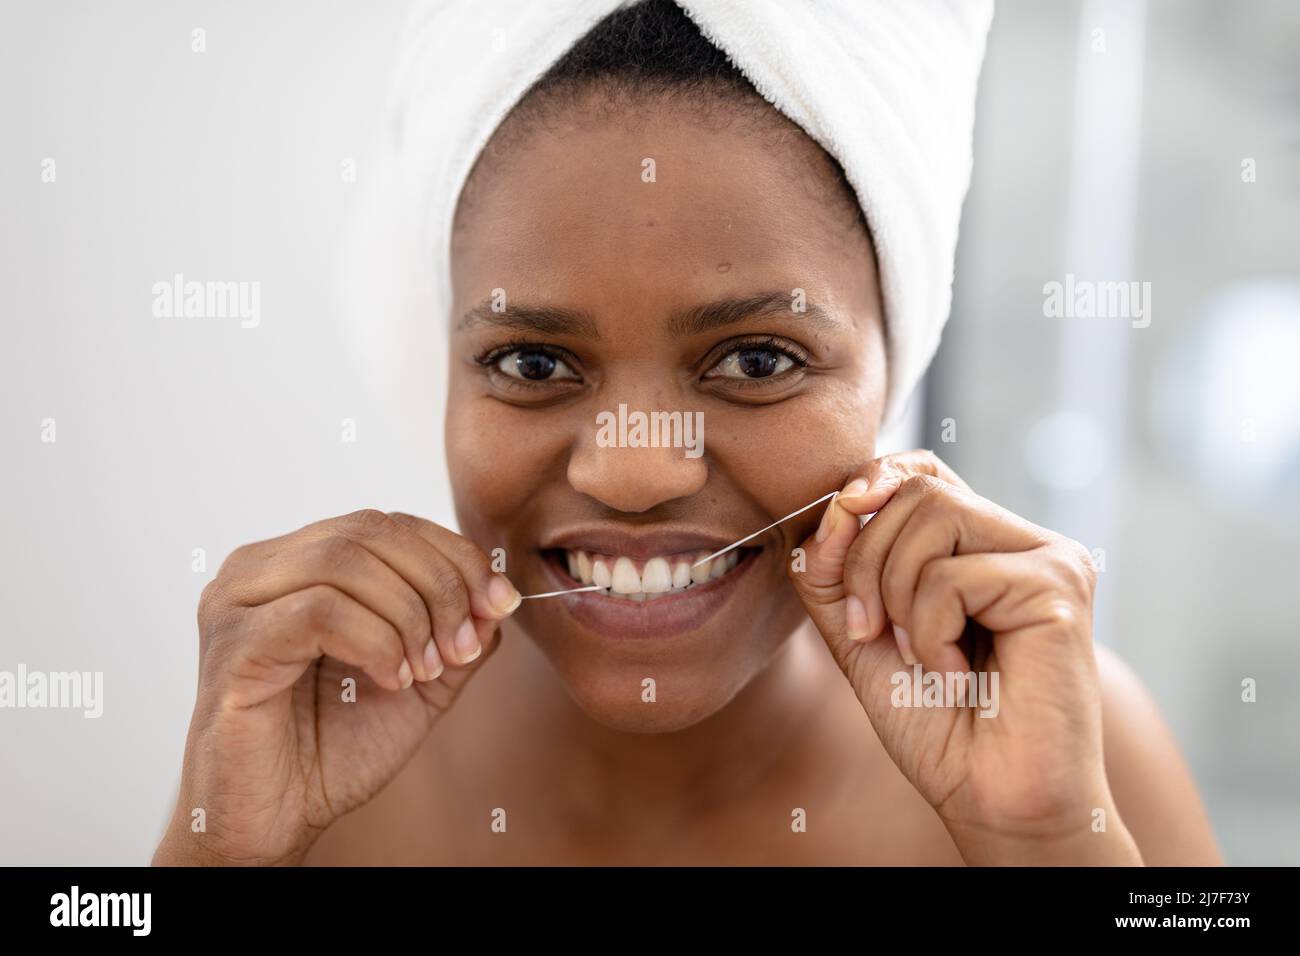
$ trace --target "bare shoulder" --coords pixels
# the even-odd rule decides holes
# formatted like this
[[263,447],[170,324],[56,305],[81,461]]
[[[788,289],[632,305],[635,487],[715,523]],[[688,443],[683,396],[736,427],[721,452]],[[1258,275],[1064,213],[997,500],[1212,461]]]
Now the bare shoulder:
[[1105,763],[1112,792],[1121,817],[1141,850],[1146,865],[1167,866],[1220,865],[1223,861],[1194,781],[1172,733],[1153,698],[1135,672],[1112,650],[1098,644],[1095,650],[1101,688]]

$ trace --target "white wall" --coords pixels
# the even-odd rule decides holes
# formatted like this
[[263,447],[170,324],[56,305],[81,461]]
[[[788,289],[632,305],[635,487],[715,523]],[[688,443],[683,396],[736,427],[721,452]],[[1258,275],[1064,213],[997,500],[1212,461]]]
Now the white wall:
[[[332,307],[336,239],[360,185],[341,182],[340,162],[354,156],[361,176],[381,115],[403,2],[210,4],[155,1],[127,6],[94,2],[6,4],[0,17],[0,191],[4,333],[0,353],[0,669],[103,671],[105,703],[101,719],[55,710],[0,710],[0,863],[145,863],[169,809],[195,687],[197,594],[232,547],[359,507],[402,508],[450,521],[435,462],[441,446],[434,407],[390,424],[349,361]],[[260,281],[261,325],[242,329],[238,318],[154,318],[152,284],[179,272],[191,279]],[[357,419],[357,443],[342,443],[340,421]],[[194,548],[207,549],[207,573],[190,570]],[[190,51],[194,27],[206,29],[207,52]],[[41,182],[42,160],[55,159],[56,182]],[[41,421],[56,421],[56,442],[41,442]]]

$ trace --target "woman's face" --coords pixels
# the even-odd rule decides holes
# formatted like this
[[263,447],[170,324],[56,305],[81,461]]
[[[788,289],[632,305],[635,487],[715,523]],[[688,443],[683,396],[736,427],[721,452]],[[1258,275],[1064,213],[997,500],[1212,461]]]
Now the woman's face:
[[[774,114],[769,122],[722,124],[693,119],[678,105],[642,101],[635,117],[575,107],[562,123],[526,132],[477,173],[472,203],[464,199],[452,247],[454,295],[446,447],[459,525],[483,550],[505,549],[507,573],[524,594],[576,588],[602,566],[625,597],[598,591],[524,603],[515,619],[546,654],[575,700],[594,719],[618,729],[659,733],[689,726],[716,712],[763,669],[805,616],[786,576],[793,554],[821,518],[820,506],[748,543],[735,562],[709,567],[710,577],[678,591],[693,560],[743,537],[840,486],[852,467],[871,458],[886,387],[880,298],[870,240],[848,211],[821,148]],[[638,412],[656,427],[636,434]],[[629,428],[620,442],[620,405]]]

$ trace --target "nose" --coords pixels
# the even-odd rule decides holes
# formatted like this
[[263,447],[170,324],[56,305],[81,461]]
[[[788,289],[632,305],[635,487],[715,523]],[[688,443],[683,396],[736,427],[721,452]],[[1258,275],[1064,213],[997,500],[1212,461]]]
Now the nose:
[[707,481],[707,467],[703,454],[691,458],[683,447],[638,447],[610,445],[598,438],[598,428],[594,423],[581,438],[570,457],[567,472],[568,480],[574,489],[615,510],[630,513],[642,513],[671,500],[689,496],[701,490]]

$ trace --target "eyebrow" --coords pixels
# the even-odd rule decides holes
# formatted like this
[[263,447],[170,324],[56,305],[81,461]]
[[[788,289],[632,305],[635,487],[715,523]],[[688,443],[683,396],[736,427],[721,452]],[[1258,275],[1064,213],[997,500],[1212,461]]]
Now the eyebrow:
[[490,300],[485,300],[465,313],[458,324],[457,331],[466,331],[484,324],[514,331],[547,335],[573,335],[596,339],[600,337],[595,321],[588,315],[579,311],[553,307],[518,305],[508,305],[501,309],[494,309]]
[[[804,300],[802,311],[795,311],[792,294],[784,292],[767,292],[746,297],[722,299],[673,313],[668,320],[668,331],[677,336],[698,335],[754,318],[788,316],[824,325],[841,326],[842,322],[811,300]],[[572,335],[595,339],[600,339],[597,323],[591,316],[581,311],[563,308],[512,304],[500,309],[493,308],[491,300],[485,300],[466,312],[458,324],[457,331],[467,331],[484,324],[507,330],[544,335]]]
[[669,318],[669,332],[683,336],[700,334],[750,319],[765,317],[777,318],[784,315],[801,321],[810,319],[814,322],[823,325],[839,326],[843,323],[811,300],[804,299],[802,311],[795,311],[793,294],[785,292],[770,292],[742,298],[727,298],[676,313]]

